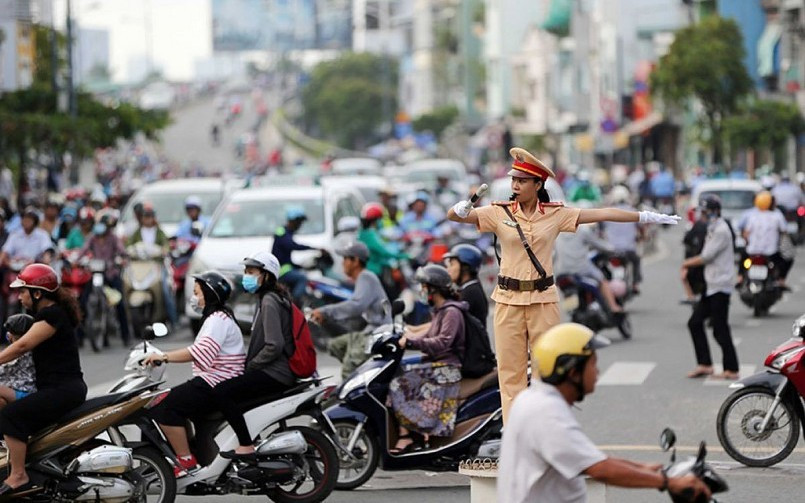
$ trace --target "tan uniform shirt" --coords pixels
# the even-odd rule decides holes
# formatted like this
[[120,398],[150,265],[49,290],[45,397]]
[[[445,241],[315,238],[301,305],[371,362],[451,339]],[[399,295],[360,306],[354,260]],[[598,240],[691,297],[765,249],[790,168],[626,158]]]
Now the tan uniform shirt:
[[[539,275],[529,258],[520,240],[517,230],[511,222],[501,204],[509,204],[511,212],[519,224],[535,255],[549,277],[553,274],[552,254],[555,240],[560,232],[576,232],[580,209],[564,207],[561,203],[550,203],[538,206],[530,218],[526,217],[516,203],[497,202],[474,210],[478,216],[478,229],[482,232],[493,232],[497,235],[501,248],[500,275],[520,280],[539,280]],[[556,302],[559,300],[555,285],[543,291],[519,291],[503,290],[496,286],[491,298],[496,302],[513,305],[525,305]]]

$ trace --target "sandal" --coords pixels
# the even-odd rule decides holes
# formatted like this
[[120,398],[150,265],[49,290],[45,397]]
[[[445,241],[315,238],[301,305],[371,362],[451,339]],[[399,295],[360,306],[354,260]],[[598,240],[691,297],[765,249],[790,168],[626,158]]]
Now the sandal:
[[[410,432],[406,434],[398,436],[397,442],[394,447],[389,450],[390,453],[397,455],[406,453],[415,448],[416,442]],[[410,440],[410,443],[406,443],[403,447],[398,447],[401,440]]]
[[713,372],[712,368],[709,369],[698,367],[687,374],[687,378],[698,378],[712,376]]

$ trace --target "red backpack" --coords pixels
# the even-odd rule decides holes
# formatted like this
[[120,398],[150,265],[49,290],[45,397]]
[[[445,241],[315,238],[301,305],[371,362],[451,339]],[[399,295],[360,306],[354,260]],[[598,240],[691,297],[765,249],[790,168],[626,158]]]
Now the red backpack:
[[295,376],[299,378],[307,378],[313,375],[317,367],[316,352],[313,344],[310,330],[306,319],[303,313],[295,304],[291,303],[291,321],[292,335],[294,346],[294,351],[289,357],[289,363],[290,369]]

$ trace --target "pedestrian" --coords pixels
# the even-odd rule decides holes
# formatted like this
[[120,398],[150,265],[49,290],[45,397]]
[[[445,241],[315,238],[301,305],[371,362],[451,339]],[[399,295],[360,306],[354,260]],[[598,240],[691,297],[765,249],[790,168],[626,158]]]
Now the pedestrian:
[[610,342],[580,324],[566,323],[547,331],[533,347],[539,364],[534,368],[540,378],[516,398],[503,437],[497,485],[497,501],[511,503],[581,503],[586,501],[585,476],[612,485],[634,488],[655,488],[676,495],[690,489],[690,497],[680,501],[709,501],[710,492],[705,484],[693,474],[678,477],[668,476],[661,464],[652,465],[608,456],[599,450],[583,432],[571,409],[576,402],[581,402],[585,396],[594,392],[598,374],[596,350],[608,346]]
[[697,367],[686,375],[691,378],[695,378],[713,375],[713,367],[705,330],[705,321],[710,318],[713,329],[714,338],[721,348],[723,357],[723,373],[717,377],[733,380],[738,378],[739,364],[732,338],[728,320],[730,298],[735,282],[735,267],[732,230],[721,216],[721,202],[717,196],[709,195],[700,199],[699,208],[708,223],[707,233],[702,251],[699,255],[687,259],[682,263],[683,270],[691,267],[704,266],[706,289],[702,297],[694,307],[692,314],[688,321],[688,326],[693,342],[697,363]]
[[560,232],[575,232],[579,224],[608,221],[677,224],[680,217],[645,211],[638,212],[611,208],[591,209],[567,208],[560,202],[550,202],[550,197],[544,186],[545,180],[555,176],[552,170],[523,148],[514,148],[509,152],[515,159],[510,171],[512,194],[510,201],[494,203],[474,210],[470,201],[460,201],[447,213],[450,220],[474,224],[482,232],[494,232],[501,245],[500,271],[497,286],[491,297],[495,301],[494,330],[504,423],[513,398],[527,386],[527,370],[530,349],[542,333],[559,323],[558,295],[554,285],[552,255],[555,241]]

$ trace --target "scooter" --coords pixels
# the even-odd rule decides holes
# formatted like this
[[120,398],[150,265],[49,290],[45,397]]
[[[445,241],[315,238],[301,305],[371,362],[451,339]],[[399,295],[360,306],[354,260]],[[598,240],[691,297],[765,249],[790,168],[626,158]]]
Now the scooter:
[[723,403],[717,416],[717,433],[720,442],[729,456],[745,465],[755,467],[767,467],[779,463],[788,457],[797,445],[801,429],[805,423],[805,411],[802,400],[805,392],[805,314],[795,321],[792,330],[792,338],[772,350],[766,358],[764,364],[767,369],[729,385],[734,391]]
[[[706,461],[707,450],[705,442],[701,441],[697,455],[680,461],[676,461],[676,449],[672,450],[670,463],[663,469],[668,477],[683,477],[690,474],[694,475],[707,485],[712,495],[728,491],[728,486],[726,482]],[[676,441],[676,436],[673,430],[667,428],[662,431],[660,439],[660,446],[666,452],[674,448]],[[669,494],[672,503],[688,503],[692,501],[692,494]],[[710,502],[717,503],[715,499],[711,497]],[[701,502],[701,498],[694,501]]]
[[631,265],[625,256],[616,252],[612,253],[602,253],[595,254],[592,260],[595,265],[600,269],[609,282],[610,287],[617,302],[622,306],[634,296],[634,279],[633,270]]
[[122,295],[116,290],[106,285],[106,273],[107,265],[105,261],[100,259],[90,259],[88,265],[92,275],[91,279],[92,285],[86,299],[86,315],[84,321],[85,333],[89,338],[93,351],[100,352],[103,347],[108,347],[110,337],[114,337],[119,331],[118,321],[115,309],[116,304],[122,301]]
[[631,323],[626,312],[621,316],[615,316],[610,310],[600,293],[597,281],[577,275],[559,275],[556,279],[556,283],[565,299],[565,308],[571,311],[571,321],[587,326],[594,331],[598,331],[609,328],[617,328],[624,339],[631,339],[633,333]]
[[[149,466],[156,470],[162,469],[172,475],[172,469],[153,449],[143,446],[122,447],[96,437],[132,415],[152,407],[168,394],[168,390],[154,391],[135,387],[128,391],[93,398],[54,421],[52,425],[32,436],[28,443],[26,468],[33,487],[10,494],[10,498],[23,501],[81,501],[131,503],[145,501],[148,489],[148,484],[142,467]],[[9,470],[8,452],[4,451],[0,456],[0,471]]]
[[177,306],[185,306],[184,293],[185,281],[192,256],[198,244],[192,240],[178,238],[170,240],[170,263],[171,275],[173,282]]
[[757,317],[768,314],[769,310],[776,302],[782,298],[783,290],[775,284],[776,277],[773,263],[764,255],[754,255],[745,259],[742,265],[743,271],[742,280],[738,289],[742,302],[753,310],[753,316]]
[[[326,433],[305,426],[292,426],[287,423],[299,417],[312,417],[319,425],[329,425],[319,406],[335,389],[335,385],[325,386],[321,384],[325,378],[300,379],[295,386],[282,393],[260,393],[258,389],[250,402],[241,404],[248,429],[256,436],[256,461],[222,458],[219,452],[235,449],[239,443],[236,435],[220,413],[213,413],[193,422],[191,447],[201,467],[176,480],[171,471],[171,480],[159,480],[148,493],[164,495],[166,487],[173,490],[173,497],[161,496],[158,501],[169,503],[176,493],[194,496],[237,494],[244,495],[266,495],[276,502],[320,502],[327,498],[334,488],[337,478],[338,456],[332,442]],[[141,362],[150,354],[163,354],[151,341],[168,333],[166,326],[158,322],[144,332],[145,340],[133,348],[124,367],[132,372],[113,385],[112,390],[124,390],[134,387],[160,387],[165,374],[164,365],[144,366]],[[172,449],[154,420],[146,414],[131,416],[127,424],[137,426],[135,435],[118,426],[111,436],[120,446],[145,445],[155,449],[175,466],[180,466]]]
[[[487,440],[499,439],[502,426],[502,411],[496,370],[480,378],[462,380],[454,435],[449,438],[432,438],[426,448],[398,454],[390,452],[397,440],[397,429],[391,412],[385,404],[390,383],[403,365],[417,362],[419,357],[403,358],[404,352],[398,345],[404,327],[400,324],[380,326],[367,341],[367,348],[374,356],[359,367],[337,389],[338,402],[324,411],[337,433],[337,443],[346,448],[340,451],[340,469],[336,488],[347,490],[359,487],[372,477],[378,466],[387,471],[422,469],[437,471],[454,471],[462,459],[476,456]],[[403,313],[404,303],[397,299],[392,306],[392,316]]]
[[131,323],[135,336],[142,338],[145,327],[154,322],[163,321],[166,317],[164,306],[162,283],[162,276],[165,266],[162,250],[157,246],[139,242],[126,249],[130,260],[124,269],[123,274],[124,293],[131,317]]

